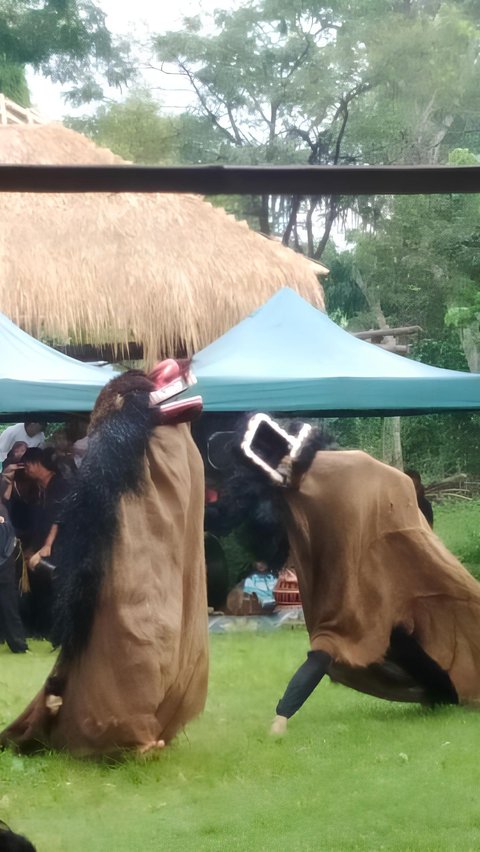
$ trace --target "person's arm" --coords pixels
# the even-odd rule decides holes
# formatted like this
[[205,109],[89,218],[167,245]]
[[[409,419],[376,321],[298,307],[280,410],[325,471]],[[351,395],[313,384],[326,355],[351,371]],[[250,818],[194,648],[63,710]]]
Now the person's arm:
[[293,676],[290,681],[283,696],[278,703],[276,710],[276,716],[272,724],[271,733],[280,735],[286,731],[288,719],[298,711],[327,672],[332,658],[324,651],[309,651],[306,660]]
[[56,539],[62,516],[62,504],[70,490],[70,486],[68,482],[61,477],[57,475],[55,483],[55,492],[50,494],[51,506],[50,518],[51,522],[51,526],[48,534],[42,546],[29,560],[29,567],[32,571],[37,566],[42,559],[51,556],[53,545]]
[[0,478],[0,500],[8,501],[11,497],[15,473],[19,468],[19,464],[9,464],[3,471]]
[[0,478],[0,501],[8,501],[11,496],[13,485],[13,480],[9,479],[6,475],[2,474]]
[[58,524],[52,524],[48,535],[42,547],[35,553],[31,557],[29,561],[29,569],[34,570],[41,560],[50,556],[51,554],[52,548],[58,532]]

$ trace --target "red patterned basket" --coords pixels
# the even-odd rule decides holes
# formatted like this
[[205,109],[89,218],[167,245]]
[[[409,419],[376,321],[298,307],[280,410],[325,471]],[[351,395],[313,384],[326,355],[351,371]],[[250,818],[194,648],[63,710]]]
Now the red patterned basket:
[[276,606],[283,607],[289,607],[302,606],[301,602],[297,577],[295,572],[291,567],[282,571],[274,588],[273,593],[276,602]]

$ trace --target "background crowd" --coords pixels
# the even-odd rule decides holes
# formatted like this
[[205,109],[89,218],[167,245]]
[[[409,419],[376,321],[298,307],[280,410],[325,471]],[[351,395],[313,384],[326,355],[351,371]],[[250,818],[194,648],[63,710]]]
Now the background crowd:
[[54,590],[53,571],[55,564],[55,546],[62,503],[67,495],[87,448],[87,421],[75,420],[50,432],[46,423],[30,420],[7,427],[0,436],[0,464],[1,468],[0,491],[0,642],[6,642],[13,653],[25,653],[28,649],[27,638],[49,638],[52,624],[52,609]]

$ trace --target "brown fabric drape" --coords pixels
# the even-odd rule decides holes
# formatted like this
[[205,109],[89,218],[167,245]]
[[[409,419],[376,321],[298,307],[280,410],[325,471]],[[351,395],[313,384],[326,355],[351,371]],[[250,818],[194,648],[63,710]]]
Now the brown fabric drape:
[[137,747],[162,738],[168,742],[178,730],[202,710],[206,699],[208,672],[208,635],[203,533],[204,495],[203,465],[187,425],[157,427],[151,437],[145,461],[145,483],[140,496],[132,494],[121,498],[119,528],[101,592],[87,649],[70,664],[62,663],[61,655],[51,675],[63,685],[63,703],[57,715],[49,714],[46,705],[47,693],[52,691],[49,681],[21,716],[2,733],[0,741],[28,749],[39,744],[81,755],[111,753],[119,749]]
[[328,652],[334,658],[330,676],[356,688],[387,698],[408,700],[408,687],[412,687],[411,700],[419,700],[419,690],[411,683],[397,681],[385,667],[383,685],[381,668],[393,628],[402,625],[413,634],[428,655],[448,673],[462,702],[477,702],[480,698],[480,585],[444,546],[430,528],[419,511],[413,484],[404,474],[358,451],[318,452],[298,488],[286,491],[289,537],[312,648]]

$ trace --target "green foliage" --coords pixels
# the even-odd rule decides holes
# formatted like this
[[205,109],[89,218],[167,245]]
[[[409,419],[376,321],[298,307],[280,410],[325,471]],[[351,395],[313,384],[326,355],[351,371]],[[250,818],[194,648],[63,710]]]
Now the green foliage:
[[462,166],[466,165],[470,166],[472,165],[477,166],[479,162],[479,158],[475,155],[467,148],[456,148],[450,152],[448,159],[449,164]]
[[468,365],[457,334],[448,328],[434,338],[428,338],[422,335],[419,340],[412,345],[411,355],[415,360],[438,367],[455,370],[468,371]]
[[206,119],[185,113],[178,116],[162,115],[162,107],[147,90],[137,90],[129,94],[125,101],[101,105],[93,115],[67,119],[65,124],[91,138],[98,144],[107,147],[125,159],[134,162],[144,164],[196,163],[210,159],[215,149],[215,143],[210,124]]
[[[427,483],[445,478],[458,472],[466,473],[476,479],[480,479],[480,415],[473,413],[451,413],[401,417],[401,434],[404,465],[419,470],[423,480]],[[365,417],[363,418],[338,418],[330,422],[332,431],[341,449],[361,449],[383,461],[383,417]]]
[[383,162],[426,163],[445,162],[449,149],[471,142],[464,120],[470,104],[478,104],[478,89],[475,69],[479,46],[478,15],[470,16],[468,11],[457,4],[441,2],[429,3],[394,4],[369,31],[366,49],[369,62],[378,84],[372,96],[365,100],[366,111],[362,110],[357,131],[362,133],[364,147],[370,145]]
[[405,466],[418,469],[427,483],[459,472],[466,473],[475,478],[480,477],[480,415],[471,413],[465,414],[458,413],[445,415],[428,415],[402,418],[402,443]]
[[453,306],[448,309],[445,315],[445,325],[457,328],[463,328],[469,325],[473,320],[477,319],[480,309],[480,301],[479,294],[474,294],[473,299],[473,304],[469,306],[461,306],[463,307]]
[[[357,226],[347,234],[352,248],[339,252],[328,247],[325,258],[332,271],[325,285],[327,308],[347,317],[350,330],[361,330],[369,327],[419,325],[423,331],[423,344],[412,355],[431,364],[458,369],[479,370],[480,334],[479,329],[480,303],[478,284],[480,273],[480,206],[476,195],[434,195],[362,199],[361,215],[357,219]],[[452,160],[462,163],[470,162],[471,154],[466,149],[452,153]],[[451,351],[448,363],[444,363],[445,346]]]
[[442,332],[446,310],[451,302],[466,299],[476,290],[480,264],[479,240],[480,228],[480,208],[477,196],[461,195],[457,196],[412,196],[398,197],[384,203],[383,216],[376,223],[375,229],[358,229],[349,236],[355,242],[352,264],[360,272],[371,302],[379,301],[390,325],[419,324],[429,336]]
[[0,59],[0,92],[21,106],[28,107],[30,104],[29,92],[25,74],[25,70],[23,66],[15,63],[3,62]]
[[[422,324],[426,332],[412,348],[411,356],[415,359],[435,366],[464,371],[470,368],[456,328],[444,326],[444,313],[448,299],[474,291],[476,271],[476,250],[466,251],[463,236],[466,228],[472,229],[478,216],[476,199],[461,197],[439,197],[396,198],[391,204],[391,215],[379,225],[375,233],[358,234],[358,242],[352,251],[336,252],[330,249],[327,257],[332,271],[325,285],[327,308],[348,319],[348,328],[375,327],[375,316],[362,305],[363,293],[357,285],[355,262],[359,265],[368,284],[370,303],[380,302],[391,325]],[[461,471],[476,477],[480,475],[480,417],[473,412],[402,417],[402,444],[405,464],[420,470],[427,482]],[[381,459],[383,455],[382,418],[339,418],[334,424],[334,432],[341,447],[360,448]],[[442,275],[437,268],[433,276],[432,254],[443,270]],[[472,308],[463,310],[471,320]]]
[[[119,87],[133,76],[133,68],[128,58],[128,45],[114,40],[105,24],[105,14],[93,0],[0,0],[0,79],[8,79],[12,67],[21,69],[30,66],[55,81],[73,84],[67,95],[76,104],[102,98],[102,78],[111,86]],[[14,98],[17,87],[10,85],[5,93]]]
[[[369,311],[368,303],[364,295],[358,286],[354,264],[354,255],[352,251],[338,251],[333,243],[329,242],[322,260],[330,271],[324,283],[325,304],[328,315],[333,319],[337,316],[343,316],[347,322],[360,314],[364,317]],[[373,315],[371,325],[376,325]]]
[[332,433],[340,449],[360,449],[378,459],[383,460],[382,432],[383,428],[383,417],[339,417],[326,420],[328,428]]
[[123,102],[100,106],[95,115],[81,118],[72,118],[67,121],[68,126],[92,138],[98,145],[106,147],[126,160],[144,164],[167,163],[171,160],[176,134],[173,118],[159,116],[159,106],[149,94],[132,94]]
[[440,504],[436,504],[434,508],[435,526],[445,544],[466,566],[476,578],[480,580],[480,502],[476,500],[469,501],[449,500]]

